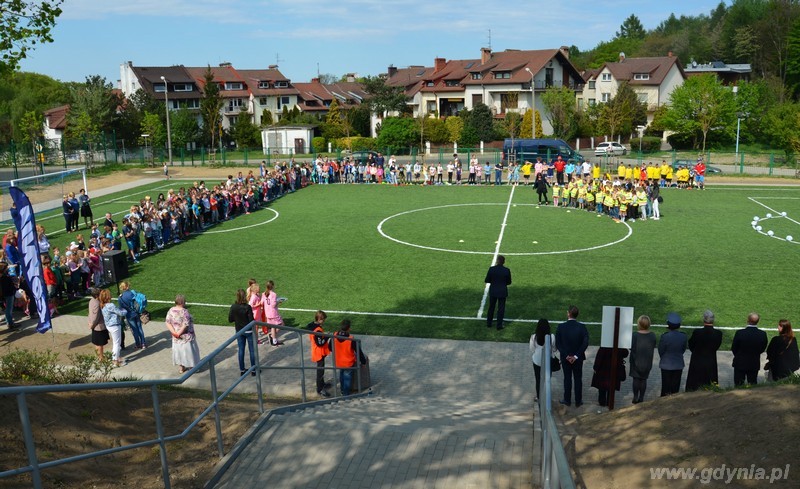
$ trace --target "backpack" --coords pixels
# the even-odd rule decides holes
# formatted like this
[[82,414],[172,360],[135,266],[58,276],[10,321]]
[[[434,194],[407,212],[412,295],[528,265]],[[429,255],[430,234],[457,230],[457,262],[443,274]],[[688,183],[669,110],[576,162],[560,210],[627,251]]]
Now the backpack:
[[130,290],[133,294],[134,308],[136,312],[140,314],[146,311],[147,305],[147,300],[146,296],[142,293],[138,292],[134,290]]

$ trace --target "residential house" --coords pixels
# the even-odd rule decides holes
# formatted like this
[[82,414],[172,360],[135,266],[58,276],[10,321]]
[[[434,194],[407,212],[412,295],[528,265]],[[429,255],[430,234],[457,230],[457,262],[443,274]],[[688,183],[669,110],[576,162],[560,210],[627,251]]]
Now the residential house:
[[314,114],[321,118],[326,115],[331,104],[335,98],[340,107],[345,109],[360,105],[367,96],[362,85],[354,81],[354,77],[350,77],[350,81],[338,82],[331,84],[322,84],[318,78],[314,78],[308,83],[295,83],[294,87],[299,91],[299,99],[298,106],[301,111]]
[[272,122],[278,121],[285,106],[290,110],[300,103],[299,92],[289,79],[280,72],[277,65],[271,65],[265,70],[237,70],[254,96],[254,124],[261,125],[265,110],[271,112]]
[[695,76],[706,73],[713,73],[726,85],[737,85],[740,80],[745,81],[749,80],[752,69],[750,64],[727,64],[721,61],[715,61],[703,64],[698,63],[693,59],[690,64],[683,69],[687,77]]
[[668,104],[670,95],[674,89],[682,85],[687,76],[678,59],[670,54],[664,57],[625,58],[624,53],[620,53],[619,62],[607,62],[597,70],[590,71],[585,74],[586,84],[577,100],[579,107],[589,106],[610,101],[616,94],[621,84],[626,81],[637,95],[639,100],[647,105],[648,124],[652,121],[655,110],[662,105]]
[[61,144],[63,139],[67,124],[67,119],[71,105],[63,105],[48,110],[44,112],[45,119],[43,127],[43,134],[45,143],[48,147],[56,149],[61,148]]
[[563,86],[578,91],[582,89],[583,77],[569,60],[568,47],[558,49],[538,50],[510,50],[494,53],[489,48],[482,48],[480,59],[450,60],[435,58],[433,67],[415,66],[400,70],[390,66],[387,75],[387,85],[403,87],[416,117],[421,113],[443,117],[454,115],[464,109],[471,109],[479,103],[487,104],[497,118],[503,118],[507,112],[524,112],[534,106],[542,114],[543,130],[549,134],[552,130],[540,96],[547,88]]
[[182,108],[197,110],[199,115],[200,101],[203,95],[200,87],[188,69],[182,66],[152,67],[141,67],[135,66],[129,61],[120,66],[120,74],[119,87],[125,98],[129,98],[141,88],[158,100],[168,100],[170,110],[176,110]]
[[252,80],[248,81],[229,63],[222,63],[217,67],[189,67],[184,69],[190,74],[201,91],[205,91],[205,75],[210,68],[214,82],[218,84],[220,97],[223,101],[221,125],[223,129],[228,130],[235,125],[239,117],[249,117],[252,121],[255,111],[255,96],[251,88]]

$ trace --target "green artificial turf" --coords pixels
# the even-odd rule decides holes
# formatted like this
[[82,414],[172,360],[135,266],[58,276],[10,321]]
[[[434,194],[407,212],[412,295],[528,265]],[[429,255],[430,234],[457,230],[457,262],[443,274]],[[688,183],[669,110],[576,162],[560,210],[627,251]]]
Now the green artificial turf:
[[[504,331],[487,330],[485,322],[476,319],[484,292],[484,277],[496,247],[511,191],[511,187],[393,187],[385,185],[319,185],[283,197],[265,209],[222,224],[131,266],[131,286],[147,294],[154,317],[163,317],[171,299],[183,292],[189,302],[224,306],[191,306],[196,322],[227,324],[227,306],[234,301],[236,288],[246,287],[248,278],[275,281],[277,294],[288,298],[281,311],[288,324],[302,326],[313,320],[313,309],[333,310],[328,325],[350,316],[356,333],[479,340],[526,341],[534,328],[533,322],[510,322]],[[707,191],[664,189],[661,220],[624,224],[584,211],[535,206],[536,194],[531,188],[517,187],[508,211],[500,249],[513,275],[506,317],[531,321],[546,316],[554,325],[565,319],[567,306],[576,303],[585,322],[600,322],[603,305],[633,306],[636,314],[649,314],[655,324],[664,324],[668,311],[679,312],[687,325],[700,325],[704,309],[714,310],[718,326],[742,327],[750,310],[762,313],[762,327],[772,328],[781,317],[796,320],[795,287],[800,281],[799,244],[762,235],[751,226],[754,216],[776,215],[760,223],[762,230],[783,237],[800,232],[800,188],[712,186]],[[180,187],[181,183],[173,180],[93,200],[94,216],[123,211],[144,195]],[[53,220],[40,215],[53,244],[63,248],[74,237],[51,232],[64,226],[59,213]],[[85,308],[85,302],[63,306],[62,312],[78,312]],[[598,343],[600,325],[590,325],[593,343]],[[725,347],[729,346],[734,331],[725,331]]]

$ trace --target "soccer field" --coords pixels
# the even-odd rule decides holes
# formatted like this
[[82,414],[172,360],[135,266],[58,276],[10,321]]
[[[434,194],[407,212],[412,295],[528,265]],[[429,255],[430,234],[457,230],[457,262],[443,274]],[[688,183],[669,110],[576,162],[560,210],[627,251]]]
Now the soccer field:
[[[227,324],[227,313],[237,288],[246,286],[248,278],[275,281],[277,294],[289,298],[280,308],[289,325],[306,325],[317,308],[332,312],[331,324],[348,315],[358,333],[485,340],[526,341],[539,317],[562,322],[569,304],[579,305],[584,322],[600,322],[603,305],[631,306],[662,325],[669,310],[682,314],[685,325],[699,325],[706,307],[716,312],[718,327],[741,327],[750,311],[761,312],[763,327],[772,329],[780,318],[798,319],[794,288],[800,282],[799,243],[786,237],[800,234],[800,187],[714,186],[705,191],[663,190],[662,219],[622,223],[584,211],[535,205],[536,195],[530,187],[393,187],[385,185],[318,185],[283,197],[265,209],[216,226],[175,247],[147,257],[131,268],[132,287],[147,294],[155,317],[164,315],[176,293],[185,293],[197,322]],[[506,315],[512,321],[504,331],[487,330],[484,323],[485,273],[499,251],[513,275]],[[122,212],[141,197],[179,187],[182,182],[159,183],[92,201],[95,215]],[[62,227],[60,215],[51,220],[37,217],[51,231]],[[50,240],[63,248],[70,239],[62,231]],[[81,302],[61,309],[78,311],[86,306]],[[593,339],[599,338],[599,326],[593,326]]]

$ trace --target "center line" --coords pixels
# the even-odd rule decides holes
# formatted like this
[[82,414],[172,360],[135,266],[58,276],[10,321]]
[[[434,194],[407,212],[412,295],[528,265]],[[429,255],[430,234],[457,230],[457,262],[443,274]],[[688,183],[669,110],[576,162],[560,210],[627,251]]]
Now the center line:
[[[501,246],[504,233],[507,223],[507,219],[513,199],[514,191],[517,186],[512,186],[512,188],[505,212],[500,232],[490,266],[495,264]],[[484,293],[481,302],[480,307],[477,313],[477,318],[481,318],[483,314],[484,309],[489,292],[490,284],[486,283]]]

